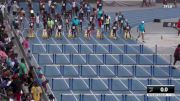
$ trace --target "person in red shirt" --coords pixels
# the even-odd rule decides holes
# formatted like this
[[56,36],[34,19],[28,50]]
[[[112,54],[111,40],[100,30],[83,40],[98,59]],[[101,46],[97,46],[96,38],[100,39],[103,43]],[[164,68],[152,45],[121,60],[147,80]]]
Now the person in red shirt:
[[179,44],[176,49],[174,53],[174,66],[178,60],[179,62],[180,60],[180,44]]
[[180,18],[179,21],[177,23],[178,35],[179,37],[180,33]]

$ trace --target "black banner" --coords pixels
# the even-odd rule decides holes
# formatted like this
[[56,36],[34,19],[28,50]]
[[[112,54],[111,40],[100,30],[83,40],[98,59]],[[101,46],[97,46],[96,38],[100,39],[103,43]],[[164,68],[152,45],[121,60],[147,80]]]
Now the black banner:
[[148,85],[147,88],[147,93],[175,93],[175,86],[173,85]]

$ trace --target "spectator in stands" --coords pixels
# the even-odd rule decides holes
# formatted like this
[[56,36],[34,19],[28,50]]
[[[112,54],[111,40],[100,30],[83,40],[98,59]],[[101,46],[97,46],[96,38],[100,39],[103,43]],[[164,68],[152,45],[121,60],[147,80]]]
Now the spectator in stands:
[[177,25],[178,32],[178,36],[180,36],[180,18],[179,21],[178,20],[176,27]]
[[21,62],[19,68],[19,76],[22,77],[27,74],[27,67],[25,63],[25,61],[22,57]]
[[31,89],[32,96],[34,100],[35,101],[41,101],[42,91],[42,90],[37,81],[35,81],[33,87]]
[[22,81],[21,81],[19,76],[18,75],[14,75],[13,80],[10,86],[13,88],[13,92],[16,100],[19,101],[21,101],[21,98],[22,94],[21,96],[22,85]]
[[6,62],[5,61],[8,57],[3,48],[1,48],[0,51],[0,57],[2,62]]
[[142,37],[142,41],[145,42],[144,39],[145,28],[144,21],[142,21],[139,25],[137,31],[138,33],[139,31],[139,34],[136,40],[137,42],[139,38]]
[[179,62],[180,60],[180,44],[179,44],[176,49],[174,53],[174,66],[178,60]]

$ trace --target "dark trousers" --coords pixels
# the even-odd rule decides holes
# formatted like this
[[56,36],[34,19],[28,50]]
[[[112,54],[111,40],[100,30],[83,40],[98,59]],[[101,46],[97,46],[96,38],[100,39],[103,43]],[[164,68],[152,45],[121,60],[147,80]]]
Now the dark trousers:
[[143,0],[142,5],[143,8],[145,4],[146,8],[148,5],[146,0]]

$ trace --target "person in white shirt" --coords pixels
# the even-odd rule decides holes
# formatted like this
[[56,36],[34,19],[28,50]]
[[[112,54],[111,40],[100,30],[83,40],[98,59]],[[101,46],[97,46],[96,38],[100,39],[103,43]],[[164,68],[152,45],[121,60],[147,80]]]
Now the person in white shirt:
[[55,37],[57,38],[61,38],[62,32],[62,24],[58,24],[57,27],[57,31]]
[[36,24],[39,29],[40,18],[38,13],[37,12],[36,19]]

